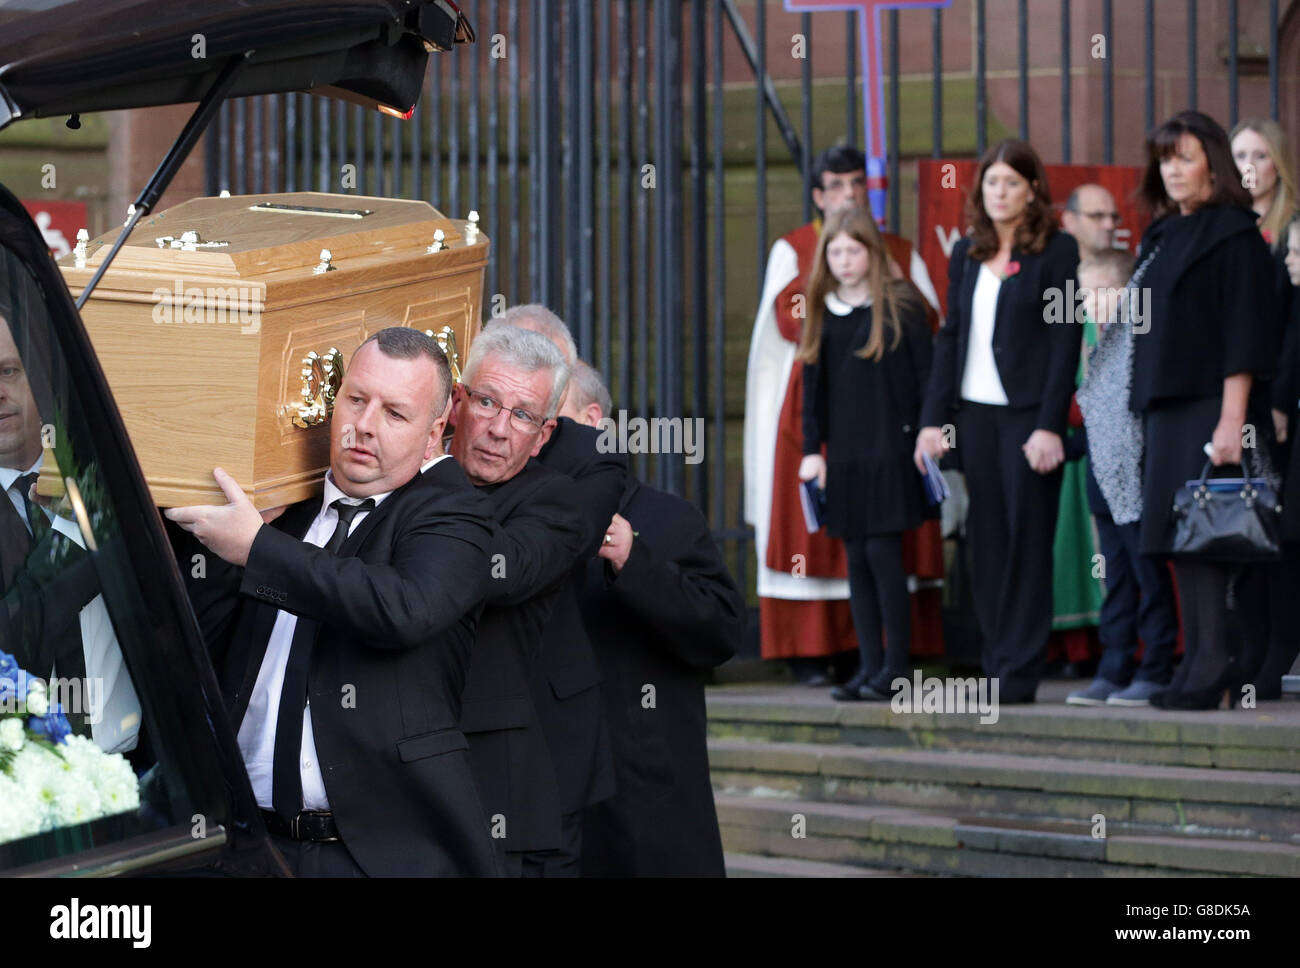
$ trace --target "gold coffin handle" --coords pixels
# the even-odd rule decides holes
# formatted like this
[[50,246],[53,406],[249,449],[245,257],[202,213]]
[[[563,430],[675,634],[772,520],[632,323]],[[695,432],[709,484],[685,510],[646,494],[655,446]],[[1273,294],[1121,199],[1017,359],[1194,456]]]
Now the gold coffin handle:
[[330,347],[323,355],[311,350],[303,360],[301,375],[301,401],[289,404],[289,409],[296,411],[291,421],[297,427],[306,428],[325,423],[330,417],[343,375],[344,363],[340,351],[335,347]]
[[452,377],[454,382],[460,382],[461,372],[459,365],[459,357],[454,329],[449,324],[436,333],[432,330],[424,330],[425,334],[433,338],[446,357],[448,361]]

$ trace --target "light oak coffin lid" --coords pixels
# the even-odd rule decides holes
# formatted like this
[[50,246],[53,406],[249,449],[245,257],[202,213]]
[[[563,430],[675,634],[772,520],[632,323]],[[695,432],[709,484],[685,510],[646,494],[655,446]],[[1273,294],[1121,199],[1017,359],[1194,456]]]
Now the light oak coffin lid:
[[[456,222],[442,215],[425,201],[311,192],[194,198],[141,221],[114,261],[108,277],[119,269],[171,274],[182,268],[204,276],[249,279],[274,272],[315,267],[323,247],[330,249],[334,262],[391,254],[409,257],[424,253],[436,230],[442,229],[447,246],[463,241]],[[361,219],[330,217],[317,214],[255,211],[251,207],[264,202],[327,209],[371,210]],[[227,241],[227,246],[188,251],[158,246],[156,239],[166,236],[180,237],[186,231],[197,232],[202,242]],[[86,277],[98,266],[120,231],[117,227],[87,243]],[[71,253],[58,261],[70,275],[77,273]]]

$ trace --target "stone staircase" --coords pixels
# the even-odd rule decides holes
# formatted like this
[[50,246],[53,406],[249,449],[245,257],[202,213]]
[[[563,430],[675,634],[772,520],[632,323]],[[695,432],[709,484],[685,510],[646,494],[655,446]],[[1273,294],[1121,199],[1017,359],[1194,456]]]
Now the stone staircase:
[[781,684],[720,686],[708,690],[710,763],[730,876],[1300,876],[1300,701],[1263,702],[1254,710],[1177,713],[1150,709],[1078,708],[1062,702],[1076,682],[1044,683],[1036,704],[1001,707],[996,723],[980,724],[978,714],[894,713],[888,704],[834,703],[824,690]]

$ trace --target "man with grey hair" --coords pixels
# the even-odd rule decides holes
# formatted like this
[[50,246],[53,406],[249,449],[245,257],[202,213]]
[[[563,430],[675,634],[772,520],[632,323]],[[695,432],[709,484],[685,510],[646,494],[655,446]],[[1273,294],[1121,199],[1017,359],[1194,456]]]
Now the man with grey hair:
[[579,424],[598,427],[601,419],[612,414],[612,399],[598,372],[586,362],[579,360],[573,367],[570,378],[570,387],[560,412],[561,416],[567,417]]
[[[735,655],[745,625],[745,600],[727,569],[704,516],[686,500],[642,484],[628,474],[626,489],[609,523],[598,557],[587,563],[581,607],[600,666],[618,785],[617,795],[588,809],[583,818],[582,873],[586,876],[723,876],[723,854],[709,774],[704,687],[710,670]],[[611,407],[609,394],[595,369],[579,364],[566,404],[580,412],[584,421],[595,427]],[[645,684],[654,685],[654,709],[644,709]]]
[[[585,564],[601,547],[605,530],[624,490],[627,464],[626,455],[599,451],[600,432],[562,415],[536,457],[537,462],[572,479],[580,491],[585,525],[583,551],[546,627],[532,685],[533,696],[554,762],[562,802],[564,844],[555,862],[546,864],[547,874],[577,874],[581,844],[582,810],[615,794],[613,757],[600,688],[600,673],[577,601],[585,578]],[[516,306],[485,327],[484,335],[504,325],[533,330],[547,337],[567,360],[578,361],[568,326],[544,306]]]
[[584,549],[586,528],[579,491],[570,479],[532,460],[556,427],[555,413],[569,376],[565,360],[549,340],[534,332],[511,326],[490,326],[475,340],[454,397],[452,452],[478,490],[488,496],[497,529],[488,594],[469,668],[460,726],[469,741],[471,763],[497,845],[503,850],[506,872],[516,877],[556,874],[564,841],[559,788],[547,739],[532,698],[532,684],[545,627],[560,597],[569,593],[570,575]]
[[473,343],[461,380],[454,390],[457,417],[475,418],[471,426],[454,437],[453,452],[475,485],[497,483],[515,476],[530,457],[536,457],[556,426],[556,415],[569,379],[569,367],[549,340],[528,330],[510,326],[485,327]]
[[493,320],[491,325],[513,326],[538,332],[552,341],[562,353],[567,364],[571,367],[578,361],[576,346],[568,326],[558,315],[544,305],[538,304],[524,304],[510,307],[497,319]]

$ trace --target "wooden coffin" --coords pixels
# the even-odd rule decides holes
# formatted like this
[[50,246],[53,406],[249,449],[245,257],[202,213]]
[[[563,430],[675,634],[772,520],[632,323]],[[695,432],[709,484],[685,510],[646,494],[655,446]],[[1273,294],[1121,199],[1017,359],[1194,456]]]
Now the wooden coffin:
[[[260,509],[286,504],[318,494],[329,460],[328,415],[338,368],[369,335],[388,326],[407,326],[440,333],[450,326],[461,361],[478,329],[489,242],[474,223],[448,218],[423,201],[305,192],[193,199],[141,221],[81,312],[156,502],[160,507],[225,502],[210,473],[218,465],[233,475]],[[118,235],[115,229],[59,261],[74,296],[78,296]]]

